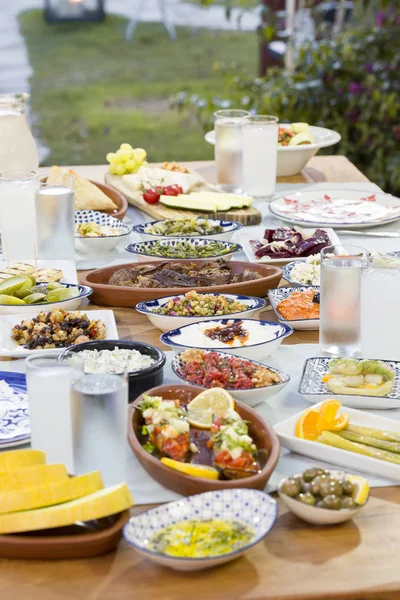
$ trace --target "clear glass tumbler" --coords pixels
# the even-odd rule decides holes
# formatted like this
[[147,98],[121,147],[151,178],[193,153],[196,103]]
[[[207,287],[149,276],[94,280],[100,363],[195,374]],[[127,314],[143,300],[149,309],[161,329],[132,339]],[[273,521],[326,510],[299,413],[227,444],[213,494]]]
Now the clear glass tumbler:
[[37,243],[38,247],[37,256],[42,259],[74,259],[75,253],[75,197],[74,186],[75,178],[70,175],[60,175],[56,184],[39,181],[36,193],[37,237]]
[[74,472],[78,474],[100,469],[105,485],[112,485],[121,482],[126,478],[125,469],[127,450],[128,384],[126,376],[107,374],[88,374],[74,383],[72,397],[73,439],[73,450]]
[[46,452],[48,463],[61,463],[65,464],[69,472],[73,474],[73,438],[71,414],[71,390],[73,382],[83,376],[84,372],[83,361],[71,363],[67,362],[59,362],[59,354],[38,353],[27,358],[25,362],[26,366],[27,384],[31,430],[31,447]]
[[362,356],[366,358],[374,358],[400,361],[400,320],[398,316],[398,309],[400,305],[400,260],[389,256],[382,255],[370,258],[362,270],[361,279],[361,344]]
[[269,201],[273,200],[276,186],[277,155],[278,149],[278,118],[274,116],[264,115],[255,115],[244,118],[242,131],[243,139],[243,167],[244,189],[246,193],[256,198]]
[[245,116],[250,115],[248,111],[237,109],[230,109],[228,110],[219,110],[214,113],[215,147],[214,146],[217,175],[217,187],[225,192],[238,193],[242,192],[243,184],[242,153],[242,121]]
[[322,352],[332,356],[357,356],[361,351],[360,328],[360,300],[361,270],[367,263],[369,254],[366,249],[355,246],[340,246],[325,247],[321,252],[320,303],[320,332],[319,339]]
[[28,170],[24,171],[11,170],[0,172],[0,224],[3,258],[8,261],[26,261],[33,260],[37,253],[36,216],[35,209],[35,194],[37,187],[37,172]]

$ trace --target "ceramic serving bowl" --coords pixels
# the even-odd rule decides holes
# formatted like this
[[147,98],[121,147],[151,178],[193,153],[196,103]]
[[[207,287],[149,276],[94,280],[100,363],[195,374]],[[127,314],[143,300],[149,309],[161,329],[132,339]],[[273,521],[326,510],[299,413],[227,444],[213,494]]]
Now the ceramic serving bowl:
[[[134,409],[143,399],[142,395],[135,400],[131,408],[128,421],[128,441],[138,461],[153,479],[162,485],[184,496],[188,496],[212,490],[221,490],[233,488],[247,488],[263,490],[267,483],[278,461],[280,446],[279,441],[271,425],[267,422],[254,410],[240,402],[235,402],[235,409],[242,418],[248,422],[249,434],[253,439],[258,449],[262,467],[260,472],[241,479],[231,480],[212,480],[185,474],[166,466],[157,458],[145,451],[140,441],[144,421],[141,412]],[[179,399],[183,406],[187,404],[205,389],[198,386],[186,385],[180,384],[164,385],[150,389],[145,393],[150,396],[160,396],[166,400]]]
[[92,222],[96,223],[97,225],[111,227],[118,230],[118,234],[95,237],[88,237],[75,233],[75,244],[77,251],[86,254],[102,254],[110,251],[123,239],[131,233],[131,226],[114,217],[98,211],[86,210],[75,211],[75,225]]
[[[184,298],[185,294],[180,294],[175,296],[167,296],[136,304],[136,310],[141,313],[146,315],[151,323],[160,330],[166,332],[171,330],[171,328],[178,328],[188,324],[200,321],[206,321],[220,319],[222,315],[206,316],[181,316],[158,314],[153,310],[163,307],[171,300]],[[231,316],[237,318],[248,317],[265,307],[266,303],[264,299],[235,294],[223,294],[225,298],[245,304],[248,307],[242,311],[223,315],[225,317]],[[218,296],[221,294],[200,294],[203,296],[209,295]]]
[[61,283],[60,285],[67,288],[71,287],[75,287],[79,289],[79,295],[73,298],[50,303],[38,303],[22,305],[16,305],[0,304],[0,315],[18,314],[19,315],[30,314],[37,309],[37,312],[43,311],[48,312],[55,308],[59,307],[67,311],[77,310],[80,306],[84,298],[91,296],[92,290],[90,287],[82,285],[66,283]]
[[243,328],[250,332],[250,339],[241,346],[230,346],[216,340],[208,340],[202,332],[202,322],[191,324],[172,330],[161,335],[160,340],[165,344],[171,346],[173,350],[176,354],[188,348],[197,348],[203,350],[213,350],[236,355],[248,359],[260,361],[273,353],[280,345],[285,338],[293,333],[292,327],[283,323],[252,319],[236,319],[222,318],[224,319],[213,320],[209,327],[224,326],[231,323],[241,323]]
[[114,350],[114,348],[133,350],[138,350],[141,354],[150,356],[156,361],[150,367],[137,371],[128,372],[129,390],[129,402],[131,402],[141,393],[154,386],[161,385],[163,381],[163,371],[166,360],[165,354],[160,350],[152,345],[134,341],[124,340],[102,340],[100,341],[93,341],[75,345],[64,351],[60,356],[60,360],[68,360],[71,356],[84,350]]
[[280,302],[288,297],[295,292],[303,292],[311,289],[319,293],[320,289],[319,286],[299,286],[295,287],[282,287],[273,289],[268,291],[268,297],[273,310],[279,322],[284,323],[296,330],[318,330],[320,319],[318,318],[304,319],[285,319],[280,313],[277,307]]
[[[136,551],[155,563],[180,571],[196,571],[218,566],[236,559],[266,536],[276,522],[278,513],[276,501],[270,496],[258,490],[244,489],[226,490],[211,491],[186,498],[151,509],[131,518],[123,530],[123,537]],[[226,554],[200,558],[183,558],[171,556],[153,551],[148,549],[148,540],[155,533],[165,527],[185,520],[207,520],[210,519],[222,519],[228,521],[239,520],[250,526],[255,534],[248,544],[235,551]]]
[[[281,491],[281,487],[285,480],[285,478],[279,482],[278,489],[279,496],[283,502],[291,512],[301,519],[309,523],[317,525],[331,525],[343,523],[355,517],[365,506],[369,498],[361,505],[351,508],[336,510],[331,510],[303,503],[289,496]],[[329,471],[330,475],[334,477],[339,477],[345,473],[338,471]],[[295,477],[301,477],[301,473],[292,476]]]
[[[82,282],[93,287],[92,303],[104,306],[134,307],[139,302],[159,298],[161,294],[178,295],[186,291],[185,288],[179,287],[162,288],[121,286],[108,284],[111,276],[122,268],[137,269],[137,262],[124,265],[114,265],[92,271],[82,277]],[[245,294],[257,297],[266,296],[267,290],[277,286],[281,278],[282,270],[273,266],[249,264],[249,262],[229,261],[229,267],[235,275],[254,272],[261,276],[257,279],[247,280],[230,284],[224,283],[208,286],[202,286],[190,288],[200,293],[228,293]],[[156,261],[148,261],[147,266],[153,268],[160,265],[160,260]],[[204,260],[194,260],[190,262],[199,265],[206,264]],[[183,260],[176,260],[175,263],[186,264]]]
[[[277,177],[291,176],[301,172],[306,165],[309,159],[313,157],[321,148],[328,147],[338,143],[341,139],[340,134],[336,131],[325,128],[310,125],[309,130],[314,139],[314,143],[295,146],[278,146],[277,165]],[[210,131],[205,136],[205,140],[211,144],[215,144],[215,131]],[[280,125],[283,127],[290,125],[284,123]]]
[[[153,240],[131,244],[126,247],[126,250],[136,256],[139,262],[145,262],[156,259],[164,261],[169,260],[173,261],[177,260],[189,262],[194,258],[176,257],[164,257],[157,254],[152,248],[161,244],[164,246],[173,248],[177,245],[179,246],[183,241],[200,250],[205,248],[215,241],[207,238],[192,237],[184,238],[183,240],[179,237],[173,238],[164,238],[160,240]],[[238,244],[230,242],[225,242],[221,241],[224,247],[224,252],[216,253],[206,257],[199,257],[200,259],[209,261],[219,258],[226,260],[230,260],[234,254],[242,251],[242,246]]]
[[[278,374],[281,378],[282,382],[271,385],[246,389],[241,389],[225,388],[235,399],[249,406],[253,407],[281,391],[286,386],[290,380],[290,375],[279,370],[255,361],[249,361],[253,364],[268,368]],[[190,381],[188,381],[188,377],[183,373],[182,368],[183,364],[180,353],[173,358],[171,365],[174,374],[183,382],[190,385]],[[232,357],[232,355],[226,353],[218,352],[218,355],[222,358]],[[204,386],[197,386],[203,389],[208,389]]]
[[294,261],[287,264],[282,267],[282,278],[293,286],[300,287],[298,286],[306,287],[310,287],[310,286],[319,288],[319,284],[307,284],[296,281],[292,279],[292,272],[295,267],[302,263],[306,264],[306,259],[302,260]]
[[[230,241],[234,233],[237,232],[243,228],[243,224],[238,222],[215,219],[207,219],[200,217],[195,220],[201,223],[202,222],[206,221],[214,225],[219,225],[223,228],[223,232],[219,233],[193,236],[194,235],[177,236],[179,239],[196,238],[201,238],[199,239],[207,238],[215,240]],[[145,230],[149,227],[163,222],[159,220],[157,221],[151,221],[134,226],[132,230],[138,234],[143,241],[147,241],[167,238],[176,236],[168,236],[163,234],[150,233]]]

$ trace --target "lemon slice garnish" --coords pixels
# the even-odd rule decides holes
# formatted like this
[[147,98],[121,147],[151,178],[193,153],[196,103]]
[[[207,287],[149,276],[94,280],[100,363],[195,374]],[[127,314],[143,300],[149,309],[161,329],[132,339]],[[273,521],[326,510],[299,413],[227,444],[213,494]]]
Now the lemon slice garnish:
[[369,486],[368,481],[364,478],[360,476],[353,475],[349,475],[345,478],[352,483],[354,487],[353,498],[356,504],[361,505],[365,503],[368,497],[369,493]]
[[226,414],[229,409],[235,409],[235,402],[232,396],[224,388],[211,388],[202,392],[191,401],[187,406],[187,415],[189,423],[194,426],[207,429],[210,428],[215,417],[221,417]]
[[161,460],[162,464],[176,470],[188,475],[212,480],[217,480],[219,476],[218,471],[211,466],[186,463],[179,462],[167,457],[163,457]]

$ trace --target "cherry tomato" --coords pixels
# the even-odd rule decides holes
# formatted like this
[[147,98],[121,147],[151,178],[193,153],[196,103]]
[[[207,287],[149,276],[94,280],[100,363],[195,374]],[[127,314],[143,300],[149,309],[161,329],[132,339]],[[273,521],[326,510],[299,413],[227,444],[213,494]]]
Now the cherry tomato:
[[158,202],[160,197],[160,193],[159,193],[155,190],[151,189],[147,189],[143,194],[143,198],[146,202],[150,204],[154,204]]
[[176,184],[173,185],[165,186],[163,194],[169,196],[178,196],[179,194],[183,194],[183,190],[181,186],[180,186]]

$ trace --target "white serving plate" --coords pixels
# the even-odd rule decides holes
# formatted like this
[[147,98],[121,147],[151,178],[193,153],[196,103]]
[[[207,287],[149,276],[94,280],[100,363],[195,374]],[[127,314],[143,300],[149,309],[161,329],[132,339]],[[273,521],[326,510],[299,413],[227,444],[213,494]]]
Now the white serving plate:
[[330,189],[328,184],[325,190],[309,190],[286,194],[270,203],[269,208],[272,214],[283,221],[301,226],[328,227],[359,229],[389,223],[400,219],[400,199],[389,194],[368,192],[361,190],[346,190]]
[[328,389],[322,381],[322,377],[329,372],[328,364],[331,359],[324,357],[314,357],[306,360],[304,366],[303,372],[298,391],[309,403],[317,403],[332,397],[341,401],[344,406],[361,409],[367,409],[374,410],[400,408],[400,362],[396,361],[382,361],[395,371],[395,382],[392,391],[386,396],[362,396],[347,394],[346,395],[336,394]]
[[[65,348],[57,348],[34,350],[29,350],[18,345],[11,337],[12,328],[23,320],[36,317],[40,310],[29,313],[8,315],[0,315],[0,356],[18,358],[23,358],[38,352],[53,354],[64,352]],[[89,320],[100,320],[104,322],[107,331],[105,339],[119,339],[119,337],[113,311],[111,310],[91,310],[89,311],[83,310],[80,312],[88,314]]]
[[318,292],[320,290],[319,286],[297,286],[295,287],[284,287],[272,289],[268,291],[268,297],[273,310],[279,322],[284,323],[297,330],[319,330],[320,319],[313,318],[313,319],[290,320],[284,319],[277,309],[277,304],[295,292],[302,292],[310,289],[310,288]]
[[202,222],[207,220],[212,222],[215,225],[220,225],[224,228],[222,233],[194,236],[191,234],[184,236],[168,236],[161,234],[146,233],[145,228],[150,225],[154,225],[163,222],[159,220],[147,222],[136,225],[132,228],[132,231],[139,235],[142,240],[145,241],[160,239],[167,239],[173,237],[179,237],[180,239],[184,239],[196,237],[201,239],[205,238],[224,241],[230,241],[234,233],[237,232],[243,228],[242,224],[238,222],[215,219],[207,219],[203,217],[198,217],[197,220]]
[[[391,480],[400,481],[400,465],[388,462],[315,442],[301,439],[296,437],[295,431],[297,419],[305,412],[302,411],[295,415],[274,425],[274,429],[278,436],[282,446],[294,452],[311,458],[318,461],[323,461],[344,467],[350,472],[354,470],[368,473]],[[352,424],[356,425],[381,429],[400,433],[400,423],[395,420],[378,416],[362,411],[345,407],[341,412],[348,414]],[[321,403],[315,405],[315,409],[320,408]]]
[[[306,165],[309,159],[317,153],[319,149],[333,145],[339,142],[341,138],[340,134],[336,131],[325,128],[310,125],[309,130],[315,139],[314,143],[310,144],[295,146],[278,146],[277,169],[277,177],[290,176],[299,173]],[[205,140],[210,144],[215,145],[215,130],[205,133]],[[281,127],[290,126],[290,123],[281,123]]]
[[[275,523],[278,515],[277,503],[272,497],[258,490],[248,489],[225,489],[220,491],[212,491],[187,497],[177,501],[168,503],[133,516],[123,528],[123,536],[126,542],[134,548],[136,552],[156,563],[180,571],[197,571],[217,566],[234,560],[266,536]],[[203,520],[216,518],[230,521],[239,520],[250,526],[254,532],[254,536],[248,544],[237,550],[223,555],[200,558],[183,558],[171,556],[147,549],[148,538],[154,533],[166,526],[185,520]]]
[[78,281],[75,260],[64,260],[58,259],[54,260],[44,259],[39,259],[35,262],[33,259],[26,260],[10,261],[9,263],[4,260],[0,260],[0,270],[6,268],[14,263],[19,262],[29,264],[38,269],[42,269],[46,268],[51,269],[59,269],[64,273],[61,282],[73,283],[77,285]]
[[217,347],[207,346],[200,346],[196,341],[192,344],[181,342],[180,337],[185,328],[196,327],[196,324],[190,324],[180,328],[177,328],[161,335],[160,339],[164,344],[172,346],[173,350],[176,354],[188,348],[196,348],[204,350],[212,350],[235,355],[243,358],[257,361],[261,361],[265,358],[273,353],[280,345],[285,337],[289,336],[293,333],[293,329],[285,324],[268,321],[252,319],[219,318],[221,319],[213,321],[211,325],[225,325],[230,321],[238,320],[243,322],[243,327],[249,326],[249,323],[256,323],[266,331],[265,337],[264,341],[248,344],[241,346],[230,347],[226,344]]
[[[147,316],[150,322],[156,327],[162,331],[167,332],[174,328],[179,328],[186,325],[201,321],[208,321],[221,319],[222,315],[210,316],[179,316],[156,314],[152,309],[161,307],[168,303],[171,298],[183,298],[185,294],[170,296],[138,303],[135,308],[139,312]],[[266,301],[263,299],[249,296],[233,294],[222,294],[230,300],[239,301],[248,306],[248,308],[240,312],[223,315],[224,318],[245,318],[249,317],[266,306]],[[217,296],[222,295],[219,293],[215,293],[207,294],[203,293],[202,296],[209,295]]]
[[[291,257],[274,259],[269,257],[256,258],[250,240],[255,240],[255,234],[250,235],[246,232],[241,232],[238,236],[239,243],[241,244],[249,262],[260,264],[280,264],[284,265],[293,262],[305,260],[306,257],[299,257],[295,258]],[[340,245],[340,240],[335,231],[331,228],[324,228],[328,235],[331,243],[331,245]],[[303,232],[311,236],[314,232],[316,228],[302,228]],[[260,236],[262,236],[266,228],[267,227],[263,227]]]

